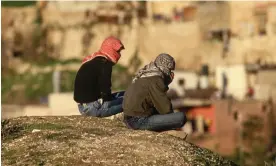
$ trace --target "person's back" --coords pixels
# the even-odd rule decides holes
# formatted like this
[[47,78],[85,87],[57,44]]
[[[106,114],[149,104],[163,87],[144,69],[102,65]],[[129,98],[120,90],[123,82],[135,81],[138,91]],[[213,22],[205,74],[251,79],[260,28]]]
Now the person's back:
[[133,83],[129,86],[125,93],[125,99],[123,103],[124,115],[129,116],[134,116],[145,117],[157,114],[166,114],[172,112],[171,103],[169,99],[165,94],[167,90],[166,86],[163,82],[162,78],[158,76],[153,76],[151,77],[143,78],[139,79]]
[[175,62],[173,58],[168,54],[160,54],[154,61],[147,65],[138,72],[133,80],[133,82],[128,88],[125,93],[123,104],[124,118],[124,122],[129,128],[146,130],[161,131],[170,130],[180,128],[185,124],[186,120],[185,116],[183,112],[179,112],[175,113],[173,111],[171,102],[166,93],[168,89],[168,85],[172,82],[174,74],[173,71],[175,68]]
[[83,64],[80,68],[79,71],[76,76],[74,88],[74,100],[78,103],[87,103],[95,101],[101,97],[101,93],[102,91],[106,91],[106,95],[104,99],[106,101],[110,100],[111,98],[111,82],[110,78],[112,70],[112,66],[113,64],[103,57],[96,57],[96,58]]

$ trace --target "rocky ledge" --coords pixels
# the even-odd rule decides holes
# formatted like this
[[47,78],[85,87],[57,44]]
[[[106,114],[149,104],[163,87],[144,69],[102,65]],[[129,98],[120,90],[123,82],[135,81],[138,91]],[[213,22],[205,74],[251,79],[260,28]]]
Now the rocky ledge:
[[1,129],[2,141],[2,164],[5,165],[94,165],[108,165],[112,166],[117,165],[158,165],[201,166],[234,166],[236,164],[206,149],[200,148],[182,139],[167,134],[147,131],[136,131],[127,129],[120,121],[107,119],[102,119],[90,117],[76,116],[67,116],[65,117],[23,117],[5,120],[1,121],[2,131]]

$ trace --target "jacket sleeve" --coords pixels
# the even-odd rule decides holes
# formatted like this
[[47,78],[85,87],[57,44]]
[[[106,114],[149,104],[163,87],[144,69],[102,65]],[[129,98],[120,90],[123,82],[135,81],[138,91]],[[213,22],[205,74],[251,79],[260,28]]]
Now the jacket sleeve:
[[99,85],[101,97],[104,101],[108,101],[112,100],[111,89],[112,84],[111,83],[112,67],[112,65],[107,64],[103,64],[105,65],[102,65],[100,72],[99,79]]
[[159,113],[162,114],[167,114],[173,112],[172,107],[171,101],[170,100],[167,96],[166,94],[167,88],[161,79],[154,82],[153,82],[150,88],[150,96],[154,105],[154,106]]

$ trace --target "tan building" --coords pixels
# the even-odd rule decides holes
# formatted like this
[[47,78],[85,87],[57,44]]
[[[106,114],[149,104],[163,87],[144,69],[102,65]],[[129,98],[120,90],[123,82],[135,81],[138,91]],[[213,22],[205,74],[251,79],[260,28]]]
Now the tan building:
[[[225,101],[221,100],[223,101],[218,101],[214,103],[216,109],[215,114],[216,131],[215,136],[216,141],[217,151],[222,154],[229,154],[227,155],[233,154],[238,147],[242,148],[245,151],[250,150],[250,138],[247,138],[248,135],[244,135],[249,132],[250,127],[255,127],[253,125],[249,126],[247,125],[250,120],[258,119],[258,124],[255,129],[257,133],[263,140],[263,147],[267,146],[270,143],[273,130],[273,126],[271,126],[271,119],[268,118],[271,116],[271,105],[258,101],[244,101],[240,102],[234,101]],[[255,141],[255,138],[251,137],[251,141]],[[253,121],[249,123],[254,123]]]
[[[238,1],[202,2],[187,1],[183,2],[162,2],[150,1],[138,3],[132,2],[80,2],[76,1],[68,2],[40,2],[36,5],[40,7],[43,21],[43,28],[47,29],[47,43],[48,55],[62,59],[82,58],[98,49],[102,41],[106,36],[113,35],[117,36],[121,38],[127,49],[122,52],[123,56],[119,63],[127,66],[137,50],[143,65],[156,57],[158,53],[165,52],[170,53],[177,61],[177,68],[186,69],[199,70],[203,63],[209,64],[211,72],[214,72],[217,64],[226,65],[234,64],[253,63],[260,59],[274,63],[276,62],[276,56],[274,50],[276,39],[275,34],[275,29],[276,22],[275,18],[276,11],[275,2],[263,2],[248,1],[242,2]],[[4,29],[2,33],[3,40],[6,40],[8,33],[8,29]],[[16,13],[10,8],[5,8],[2,12],[2,19],[5,11],[12,13]],[[12,20],[18,17],[10,17],[1,20]],[[27,9],[17,9],[18,13]],[[6,21],[2,21],[2,25],[6,25]],[[33,17],[37,16],[34,9]],[[28,21],[30,17],[26,17]]]

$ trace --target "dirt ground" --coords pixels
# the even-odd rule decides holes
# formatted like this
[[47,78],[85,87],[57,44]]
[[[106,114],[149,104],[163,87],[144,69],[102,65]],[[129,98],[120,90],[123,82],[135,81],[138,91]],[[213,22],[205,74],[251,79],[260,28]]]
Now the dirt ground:
[[127,165],[158,165],[201,166],[229,166],[235,165],[235,164],[208,150],[200,148],[179,138],[167,134],[147,131],[138,131],[127,129],[119,120],[102,119],[90,117],[76,116],[69,116],[65,117],[23,117],[1,121],[2,151],[1,153],[3,165],[72,165]]

